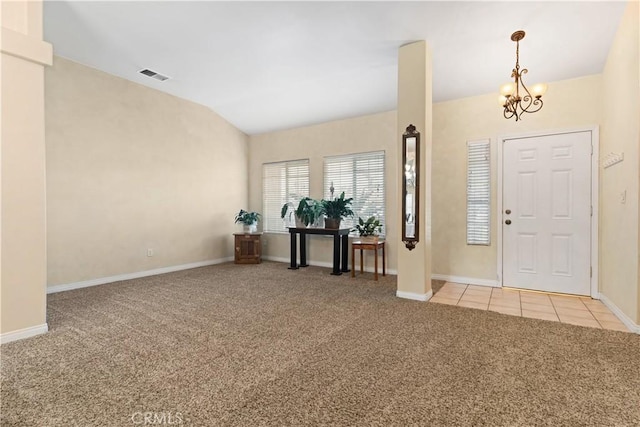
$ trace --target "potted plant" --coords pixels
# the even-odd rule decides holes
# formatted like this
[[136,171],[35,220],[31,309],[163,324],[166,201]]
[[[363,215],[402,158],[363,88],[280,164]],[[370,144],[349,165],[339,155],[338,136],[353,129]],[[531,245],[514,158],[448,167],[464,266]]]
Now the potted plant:
[[288,202],[283,205],[281,209],[281,218],[285,218],[292,209],[295,216],[296,227],[303,228],[308,226],[316,222],[318,218],[320,218],[322,214],[322,207],[320,202],[309,197],[303,197],[299,202],[297,208],[293,209],[293,203]]
[[325,216],[325,227],[331,229],[338,229],[343,218],[352,217],[354,213],[351,206],[353,198],[345,198],[345,192],[342,192],[339,197],[327,200],[323,199],[321,202],[322,206],[322,211]]
[[246,232],[253,233],[257,232],[257,223],[260,217],[260,214],[256,212],[249,212],[242,209],[236,214],[235,219],[235,224],[239,223],[243,224],[244,231]]
[[370,216],[366,221],[359,217],[358,222],[352,231],[357,231],[360,237],[362,242],[374,242],[378,240],[378,234],[382,229],[382,223],[374,216]]

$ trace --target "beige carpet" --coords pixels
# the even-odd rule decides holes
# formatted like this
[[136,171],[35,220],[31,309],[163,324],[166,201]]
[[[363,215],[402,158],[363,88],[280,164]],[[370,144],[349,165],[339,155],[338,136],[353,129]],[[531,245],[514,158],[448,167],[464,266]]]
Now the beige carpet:
[[259,266],[226,264],[50,295],[48,299],[50,334],[1,346],[1,425],[6,426],[141,426],[145,411],[156,424],[202,426],[317,425],[402,426],[411,425],[564,426],[640,426],[640,336],[510,316],[446,305],[421,303],[396,298],[393,276],[374,282],[368,274],[352,280],[348,275],[331,276],[328,269],[311,267],[291,272],[284,263],[265,263]]

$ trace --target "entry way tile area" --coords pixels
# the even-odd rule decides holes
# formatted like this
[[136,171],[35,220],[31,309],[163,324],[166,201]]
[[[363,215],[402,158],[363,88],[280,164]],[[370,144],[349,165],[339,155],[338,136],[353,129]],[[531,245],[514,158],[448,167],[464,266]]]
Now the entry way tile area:
[[590,327],[629,332],[628,328],[601,302],[587,297],[577,297],[519,290],[470,285],[446,282],[442,287],[433,297],[430,302],[453,305],[484,310],[488,310],[510,315],[539,319]]

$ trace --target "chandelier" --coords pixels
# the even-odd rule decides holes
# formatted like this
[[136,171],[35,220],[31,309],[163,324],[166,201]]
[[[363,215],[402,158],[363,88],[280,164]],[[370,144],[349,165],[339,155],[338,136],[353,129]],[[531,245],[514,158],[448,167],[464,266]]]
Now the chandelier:
[[521,76],[528,73],[527,69],[520,70],[519,61],[519,41],[523,39],[525,35],[524,31],[520,30],[515,32],[511,36],[511,40],[516,42],[516,63],[515,67],[512,71],[511,77],[514,81],[501,86],[500,91],[499,103],[504,109],[504,118],[509,119],[515,116],[517,122],[523,113],[534,113],[540,110],[543,105],[542,97],[547,89],[547,84],[541,83],[532,86],[531,91],[525,86]]

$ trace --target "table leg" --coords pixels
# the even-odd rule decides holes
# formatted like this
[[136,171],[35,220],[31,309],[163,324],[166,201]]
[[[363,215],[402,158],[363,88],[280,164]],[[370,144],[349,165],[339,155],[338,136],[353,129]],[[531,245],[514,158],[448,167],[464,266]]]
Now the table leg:
[[340,268],[340,236],[337,234],[334,235],[333,248],[333,270],[331,274],[334,275],[341,275]]
[[302,232],[301,234],[300,232],[300,263],[299,267],[308,267],[306,253],[306,233]]
[[385,244],[383,241],[382,248],[382,268],[383,276],[386,276],[386,269],[385,264],[386,266],[385,253]]
[[349,272],[348,259],[348,235],[343,235],[341,236],[342,240],[342,267],[341,271],[344,272]]
[[364,260],[363,254],[363,250],[361,246],[360,251],[360,273],[363,274],[363,258]]
[[351,276],[352,278],[355,277],[355,248],[352,244],[351,255],[352,261]]
[[378,247],[376,243],[374,250],[374,255],[375,259],[374,264],[375,268],[374,273],[374,280],[377,281],[378,279]]
[[293,270],[298,269],[297,262],[297,242],[296,233],[294,232],[295,233],[290,233],[290,265],[289,269]]

